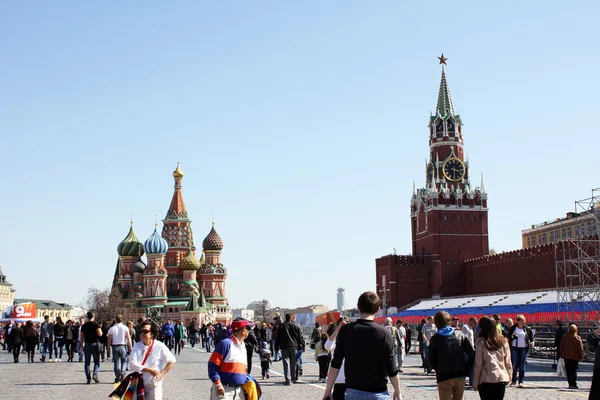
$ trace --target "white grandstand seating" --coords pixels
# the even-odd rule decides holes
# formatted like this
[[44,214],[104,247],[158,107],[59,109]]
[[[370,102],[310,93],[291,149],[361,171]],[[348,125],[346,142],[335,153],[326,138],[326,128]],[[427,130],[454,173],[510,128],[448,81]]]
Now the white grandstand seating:
[[557,300],[557,294],[556,290],[549,290],[545,291],[540,291],[520,293],[507,293],[490,295],[455,297],[450,298],[428,299],[422,301],[414,306],[407,309],[407,311],[412,310],[424,310],[447,309],[452,309],[466,307],[479,307],[483,308],[491,306],[524,305],[535,303],[541,304],[546,303],[555,303]]

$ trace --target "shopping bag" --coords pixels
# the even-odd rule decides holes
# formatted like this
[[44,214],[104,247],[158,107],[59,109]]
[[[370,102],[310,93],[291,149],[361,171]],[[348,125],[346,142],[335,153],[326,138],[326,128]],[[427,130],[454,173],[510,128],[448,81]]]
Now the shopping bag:
[[560,358],[557,367],[557,376],[562,377],[566,377],[566,369],[564,359]]

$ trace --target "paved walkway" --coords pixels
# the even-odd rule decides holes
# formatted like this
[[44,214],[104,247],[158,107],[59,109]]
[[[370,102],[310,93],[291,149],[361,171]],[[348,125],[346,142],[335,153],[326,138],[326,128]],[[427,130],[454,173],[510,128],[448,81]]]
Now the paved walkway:
[[[28,364],[24,354],[18,364],[12,363],[12,355],[2,351],[0,355],[0,398],[6,400],[38,399],[45,398],[94,400],[107,398],[113,387],[112,361],[101,363],[99,384],[86,385],[82,363],[36,363]],[[545,360],[529,360],[525,382],[526,387],[522,389],[508,388],[506,398],[512,400],[529,399],[542,400],[559,399],[563,400],[587,398],[591,380],[592,364],[585,364],[580,367],[579,390],[566,390],[566,379],[556,377],[555,371],[550,369],[550,362]],[[207,362],[209,355],[202,351],[186,347],[178,358],[177,366],[165,377],[165,400],[194,399],[208,399],[211,383],[207,376]],[[304,357],[305,362],[304,373],[300,383],[289,387],[283,386],[282,367],[281,362],[273,363],[272,378],[267,381],[259,380],[264,391],[263,399],[270,400],[322,399],[325,385],[318,382],[318,366],[309,354]],[[405,399],[433,400],[438,398],[434,378],[425,376],[419,367],[420,361],[417,356],[409,356],[401,378],[402,391]],[[252,372],[255,377],[260,375],[260,363],[255,355]],[[469,391],[465,394],[465,399],[480,399],[476,393]]]

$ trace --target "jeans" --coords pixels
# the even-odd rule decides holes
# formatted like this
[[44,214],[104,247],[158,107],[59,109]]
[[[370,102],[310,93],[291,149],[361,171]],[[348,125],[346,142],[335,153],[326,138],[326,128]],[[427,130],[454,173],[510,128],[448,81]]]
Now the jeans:
[[[290,382],[290,375],[296,381],[296,349],[292,348],[288,348],[286,349],[281,349],[282,362],[283,362],[284,377],[286,382]],[[288,361],[289,363],[289,369],[288,366]]]
[[405,354],[408,355],[411,347],[411,339],[409,339],[407,338],[405,345]]
[[500,383],[483,383],[478,386],[478,392],[481,400],[503,400],[505,395],[506,383]]
[[83,361],[84,351],[83,353],[83,348],[80,341],[78,340],[76,345],[76,349],[78,356],[78,361],[81,362]]
[[599,398],[600,398],[600,368],[594,368],[593,372],[592,381],[590,389],[589,396],[588,400],[595,400]]
[[93,376],[97,378],[100,365],[99,343],[96,342],[92,343],[87,341],[84,345],[84,354],[85,356],[84,369],[86,377],[89,381],[91,379],[90,372],[90,361],[93,356],[94,363]]
[[189,338],[190,344],[192,348],[194,348],[196,341],[196,333],[192,332],[191,334],[190,332]]
[[212,338],[208,337],[209,338],[206,338],[205,346],[206,350],[208,353],[212,352]]
[[402,369],[405,357],[404,348],[400,347],[395,349],[395,356],[397,361],[398,369]]
[[519,370],[518,383],[523,383],[525,372],[525,362],[527,357],[528,351],[528,347],[520,348],[514,346],[511,350],[511,354],[513,369],[512,380],[513,384],[517,382],[517,370]]
[[577,360],[568,359],[564,359],[567,378],[569,386],[570,387],[577,386],[577,370],[579,361]]
[[13,356],[15,361],[18,362],[19,360],[20,351],[21,347],[21,343],[17,343],[19,344],[14,344],[12,348]]
[[296,351],[296,366],[297,364],[296,371],[296,378],[294,379],[298,380],[299,375],[302,375],[303,373],[303,366],[302,357],[303,351],[300,349]]
[[42,347],[42,358],[45,359],[46,357],[46,352],[49,352],[49,358],[51,359],[52,358],[53,350],[53,346],[52,348],[53,343],[52,338],[43,338]]
[[127,366],[127,345],[112,345],[112,352],[115,378],[120,380],[125,374]]
[[429,343],[423,341],[421,345],[422,354],[423,362],[424,369],[428,372],[431,372],[431,368],[429,364],[428,355]]
[[180,338],[176,338],[174,339],[175,345],[175,351],[174,349],[175,354],[179,354],[183,346],[182,345],[182,339]]
[[169,336],[165,335],[164,338],[164,343],[171,351],[173,348],[173,336]]
[[390,400],[389,392],[386,391],[381,393],[376,393],[366,392],[354,389],[347,388],[345,398],[347,400]]
[[68,358],[69,361],[72,361],[74,356],[75,344],[75,340],[71,339],[67,339],[66,341],[65,339],[65,348]]
[[[57,337],[59,336],[55,337],[54,345],[54,349],[55,357],[58,358],[62,359],[62,357],[64,342],[63,337]],[[60,349],[60,354],[59,352]]]

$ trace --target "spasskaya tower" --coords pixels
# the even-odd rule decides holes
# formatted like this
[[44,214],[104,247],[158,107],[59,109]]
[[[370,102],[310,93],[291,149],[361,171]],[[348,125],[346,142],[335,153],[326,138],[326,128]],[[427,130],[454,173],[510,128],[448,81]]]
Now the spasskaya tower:
[[412,248],[413,255],[427,256],[431,261],[430,277],[429,281],[431,294],[455,295],[464,291],[464,272],[463,261],[487,255],[489,251],[488,236],[487,194],[484,187],[482,174],[480,186],[473,186],[469,172],[469,162],[465,159],[462,118],[454,110],[446,78],[445,68],[447,59],[443,55],[438,58],[442,68],[440,85],[435,115],[429,117],[429,156],[425,170],[425,187],[419,190],[414,187],[411,200]]

